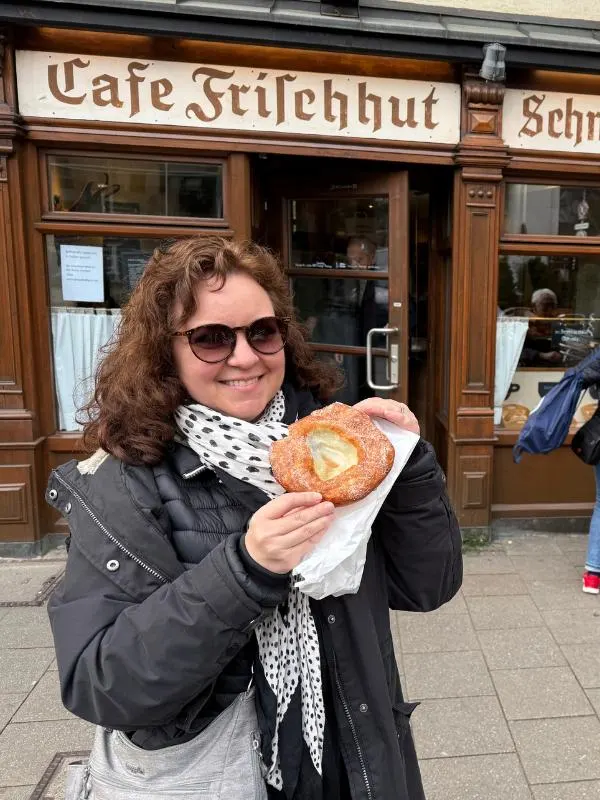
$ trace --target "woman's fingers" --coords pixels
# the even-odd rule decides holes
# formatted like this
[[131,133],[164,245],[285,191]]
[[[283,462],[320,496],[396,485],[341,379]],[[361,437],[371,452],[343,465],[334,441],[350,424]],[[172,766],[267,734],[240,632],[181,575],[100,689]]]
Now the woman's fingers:
[[354,407],[363,411],[373,417],[380,417],[402,428],[418,434],[420,433],[420,429],[418,421],[415,416],[406,404],[388,399],[374,397],[359,402]]
[[316,492],[292,492],[283,494],[266,504],[258,513],[263,519],[274,520],[279,519],[297,510],[316,505],[322,500],[322,496]]

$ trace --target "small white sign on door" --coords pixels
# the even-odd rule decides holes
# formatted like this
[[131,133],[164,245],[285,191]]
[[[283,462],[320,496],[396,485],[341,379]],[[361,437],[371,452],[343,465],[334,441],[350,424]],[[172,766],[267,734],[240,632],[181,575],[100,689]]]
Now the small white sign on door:
[[96,246],[60,245],[60,254],[63,301],[89,302],[104,302],[103,248]]

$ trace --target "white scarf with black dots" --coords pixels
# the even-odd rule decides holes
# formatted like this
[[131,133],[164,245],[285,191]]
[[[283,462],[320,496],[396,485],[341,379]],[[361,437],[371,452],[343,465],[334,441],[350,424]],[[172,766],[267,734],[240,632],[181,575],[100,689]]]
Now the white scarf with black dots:
[[[283,786],[278,747],[279,728],[300,681],[303,736],[318,774],[322,775],[322,757],[325,720],[318,635],[307,596],[292,586],[285,609],[277,607],[274,613],[255,628],[260,658],[266,679],[277,700],[276,729],[271,743],[272,757],[266,777],[268,783],[280,791]],[[281,422],[285,412],[284,393],[280,390],[255,424],[224,415],[199,404],[180,406],[175,413],[176,424],[186,444],[197,453],[203,463],[224,470],[234,477],[258,487],[271,499],[284,493],[284,489],[274,480],[270,467],[269,452],[272,443],[288,435],[287,426]]]

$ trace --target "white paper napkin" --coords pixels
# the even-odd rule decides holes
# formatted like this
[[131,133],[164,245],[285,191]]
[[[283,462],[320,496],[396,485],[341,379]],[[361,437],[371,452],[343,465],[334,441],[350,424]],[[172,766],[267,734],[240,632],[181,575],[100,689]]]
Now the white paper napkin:
[[400,428],[383,419],[373,419],[374,423],[388,437],[395,449],[395,459],[391,470],[381,484],[372,492],[360,501],[336,508],[333,523],[323,538],[292,572],[296,585],[302,592],[315,599],[357,592],[361,581],[372,524],[391,488],[406,464],[419,439],[418,435]]

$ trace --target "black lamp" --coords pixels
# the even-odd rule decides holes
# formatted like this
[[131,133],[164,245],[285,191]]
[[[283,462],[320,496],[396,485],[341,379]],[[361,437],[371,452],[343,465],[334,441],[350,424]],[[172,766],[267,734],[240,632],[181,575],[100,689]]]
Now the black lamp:
[[506,63],[505,61],[506,47],[498,43],[485,44],[483,48],[484,58],[479,74],[480,77],[487,81],[504,81],[506,74]]

